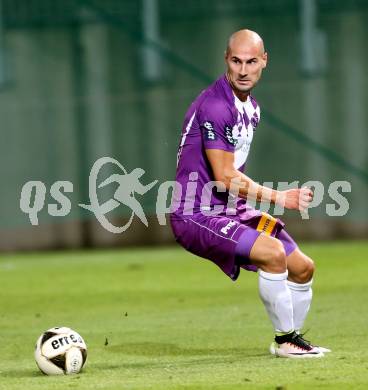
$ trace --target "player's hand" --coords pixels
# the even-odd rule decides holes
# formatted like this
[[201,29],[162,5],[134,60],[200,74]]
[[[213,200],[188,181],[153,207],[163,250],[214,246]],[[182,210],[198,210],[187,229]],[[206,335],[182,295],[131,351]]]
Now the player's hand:
[[313,199],[313,192],[310,188],[304,187],[299,189],[292,189],[280,192],[280,197],[279,197],[281,205],[288,209],[293,209],[302,211],[306,210]]

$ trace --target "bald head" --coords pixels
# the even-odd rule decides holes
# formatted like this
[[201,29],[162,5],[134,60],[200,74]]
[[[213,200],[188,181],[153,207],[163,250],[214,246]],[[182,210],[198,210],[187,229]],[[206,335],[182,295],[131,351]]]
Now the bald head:
[[243,29],[236,32],[231,35],[228,41],[226,52],[227,55],[234,51],[238,51],[245,47],[249,48],[250,47],[257,49],[259,52],[259,54],[264,54],[264,46],[262,38],[256,32],[247,29]]
[[247,98],[252,88],[254,88],[261,76],[262,70],[266,67],[267,61],[267,53],[265,52],[262,38],[256,33],[256,32],[246,29],[237,31],[230,36],[225,54],[225,61],[227,65],[227,71],[226,76],[235,94],[243,101]]

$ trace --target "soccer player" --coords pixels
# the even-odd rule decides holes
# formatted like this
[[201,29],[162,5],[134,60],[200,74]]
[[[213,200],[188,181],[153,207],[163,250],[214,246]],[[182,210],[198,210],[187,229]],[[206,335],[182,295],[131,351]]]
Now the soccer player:
[[260,119],[260,108],[250,92],[256,86],[267,63],[267,57],[261,37],[255,31],[241,30],[230,36],[225,54],[227,72],[206,89],[194,100],[186,114],[179,146],[176,185],[170,220],[176,240],[190,252],[212,261],[235,282],[242,268],[258,272],[260,296],[275,330],[275,337],[269,352],[278,356],[292,358],[309,358],[322,357],[329,349],[315,346],[303,338],[301,331],[312,300],[312,280],[314,269],[313,261],[299,249],[284,227],[282,221],[253,208],[246,199],[267,202],[280,205],[288,209],[305,210],[313,198],[312,190],[305,188],[278,191],[259,185],[243,173],[253,136]]

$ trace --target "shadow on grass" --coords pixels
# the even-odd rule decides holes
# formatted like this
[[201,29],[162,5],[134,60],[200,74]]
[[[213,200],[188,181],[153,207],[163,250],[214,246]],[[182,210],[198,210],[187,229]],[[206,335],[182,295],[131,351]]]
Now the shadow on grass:
[[[34,369],[20,369],[5,371],[1,371],[0,374],[0,378],[39,378],[52,377],[56,377],[54,376],[48,376],[44,374],[36,368]],[[74,380],[75,379],[80,379],[80,375],[68,375],[69,378]],[[65,375],[61,375],[57,377],[65,377]],[[4,389],[1,386],[1,382],[0,385],[0,389]],[[83,369],[82,374],[86,371]]]
[[[174,344],[168,343],[158,343],[148,342],[146,343],[128,343],[121,345],[112,345],[106,347],[106,351],[121,354],[123,362],[123,355],[132,355],[148,357],[153,357],[155,360],[119,364],[115,365],[104,362],[100,364],[93,364],[94,369],[111,370],[126,368],[138,369],[143,368],[163,368],[185,366],[195,366],[213,364],[231,363],[235,361],[246,360],[268,356],[265,352],[260,352],[259,350],[236,347],[230,348],[183,348]],[[45,377],[42,373],[36,369],[21,369],[5,371],[1,372],[0,376],[6,378],[34,378]],[[157,361],[156,358],[177,357],[185,358],[185,360],[175,361],[169,361],[165,360]]]
[[[229,362],[263,357],[267,355],[264,351],[260,351],[255,349],[249,349],[237,347],[227,348],[189,348],[181,347],[177,345],[169,343],[159,343],[148,342],[144,343],[128,343],[121,345],[112,345],[107,347],[108,351],[121,354],[122,356],[127,355],[133,355],[147,357],[152,357],[156,359],[162,357],[172,357],[187,358],[185,361],[175,362],[175,365],[192,365]],[[153,366],[159,367],[165,365],[161,362],[154,363],[152,362],[140,362],[123,366],[132,368]]]
[[36,368],[32,369],[18,369],[6,371],[1,371],[0,377],[15,378],[30,378],[35,377],[33,378],[39,377],[43,377],[44,375]]
[[202,356],[228,356],[237,357],[242,356],[246,357],[259,356],[263,356],[265,353],[258,353],[254,354],[255,350],[251,350],[237,347],[229,348],[214,348],[210,347],[206,348],[184,348],[171,343],[159,343],[148,342],[144,343],[127,343],[120,345],[112,345],[107,347],[108,351],[129,355],[138,355],[151,357],[152,356],[156,357],[161,356],[185,356],[189,357]]
[[[149,343],[139,343],[137,344],[126,344],[122,346],[112,346],[108,348],[113,352],[120,353],[122,362],[121,364],[114,365],[98,364],[94,367],[98,369],[137,369],[143,369],[147,368],[154,369],[168,369],[182,367],[215,365],[218,364],[230,364],[234,362],[247,361],[253,359],[269,357],[265,352],[259,352],[255,350],[248,350],[240,348],[218,349],[220,348],[197,349],[181,348],[173,344]],[[129,362],[124,363],[124,355],[136,355],[155,358],[148,361]],[[185,358],[181,359],[170,360],[174,357]]]

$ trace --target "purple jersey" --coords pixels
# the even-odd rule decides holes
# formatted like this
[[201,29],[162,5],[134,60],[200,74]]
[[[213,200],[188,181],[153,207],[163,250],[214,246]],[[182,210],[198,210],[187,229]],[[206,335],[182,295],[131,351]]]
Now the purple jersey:
[[210,260],[220,267],[231,279],[236,280],[242,267],[253,272],[258,269],[249,260],[251,250],[260,233],[278,238],[284,246],[287,256],[296,248],[296,244],[284,229],[283,222],[257,210],[248,205],[244,199],[236,198],[224,188],[214,187],[214,176],[205,152],[206,149],[218,149],[234,153],[234,167],[239,170],[244,169],[255,129],[260,119],[260,110],[254,98],[249,96],[246,102],[241,102],[233,93],[232,89],[224,75],[198,96],[186,113],[178,155],[177,175],[170,219],[175,238],[187,250],[199,256]]
[[208,213],[215,209],[216,215],[223,215],[230,212],[228,204],[233,204],[236,210],[232,210],[232,216],[240,210],[251,218],[261,213],[246,205],[246,201],[240,198],[229,200],[229,192],[223,187],[219,186],[215,187],[213,183],[215,179],[210,165],[205,153],[205,149],[218,149],[234,153],[234,167],[240,171],[244,169],[254,132],[260,120],[260,109],[255,99],[251,96],[244,102],[240,101],[234,94],[225,74],[199,95],[192,104],[186,114],[178,154],[178,160],[176,182],[181,184],[181,188],[176,188],[173,205],[174,216],[178,215],[182,218],[199,212]]

